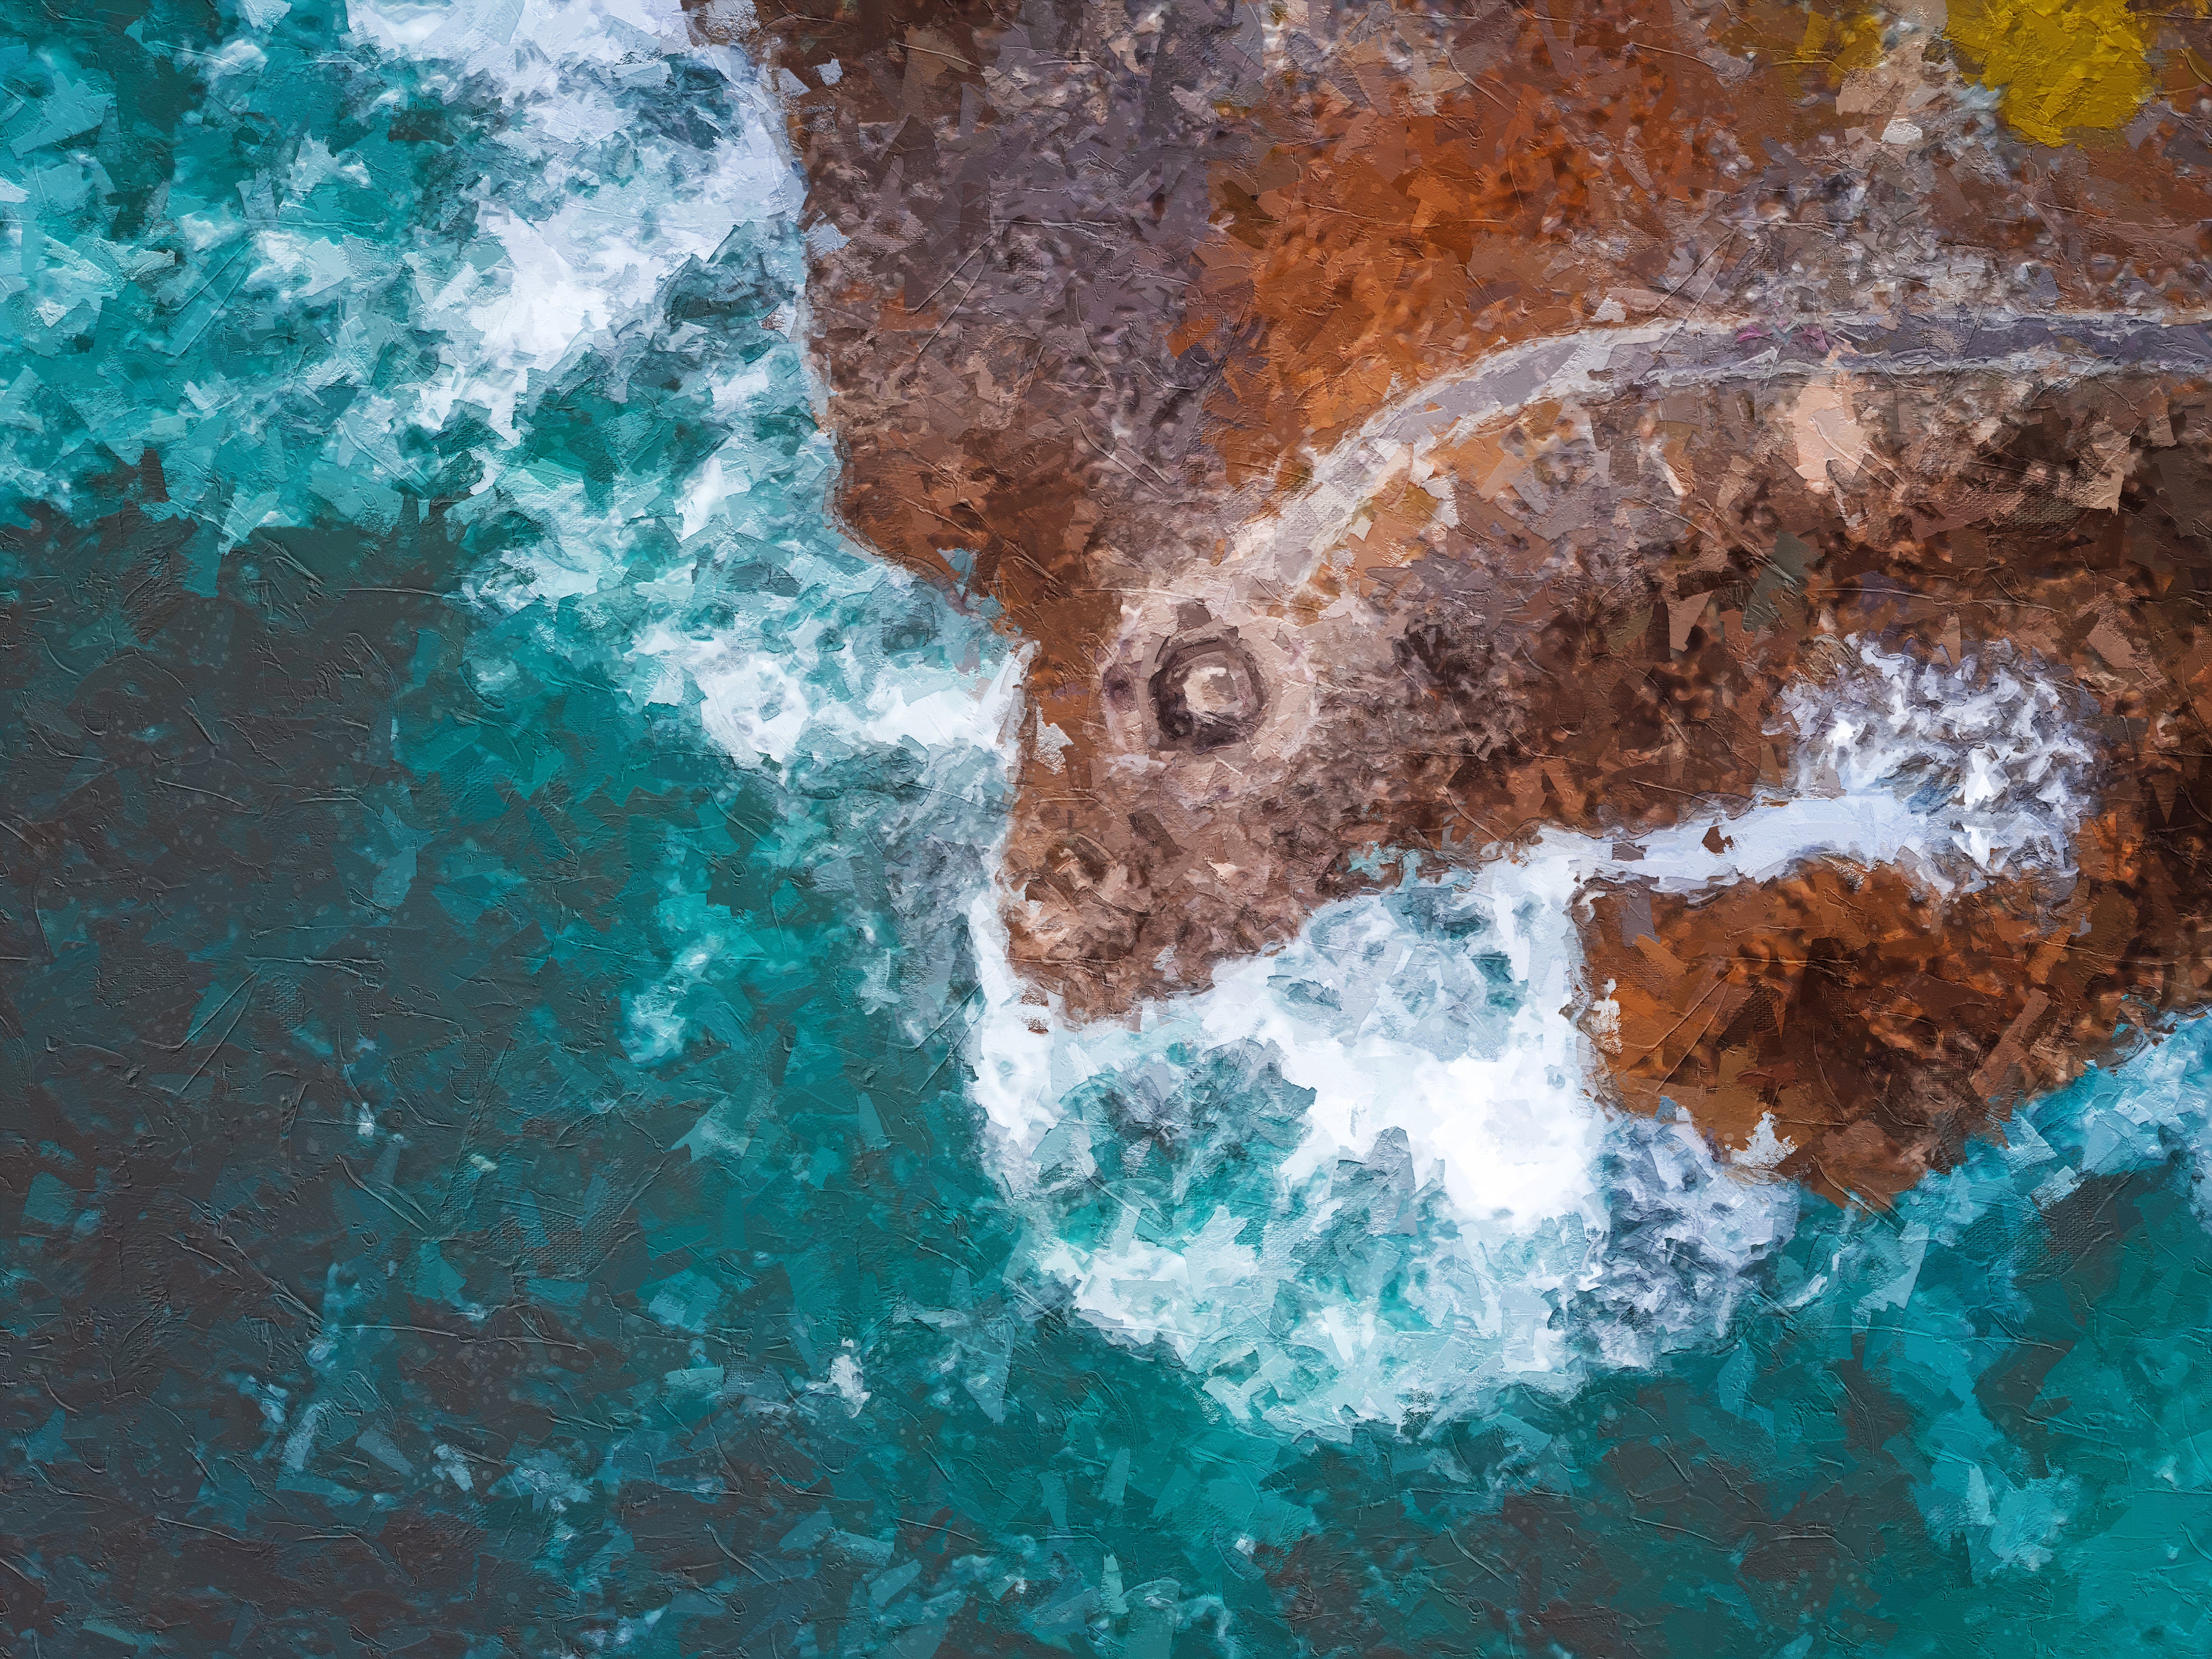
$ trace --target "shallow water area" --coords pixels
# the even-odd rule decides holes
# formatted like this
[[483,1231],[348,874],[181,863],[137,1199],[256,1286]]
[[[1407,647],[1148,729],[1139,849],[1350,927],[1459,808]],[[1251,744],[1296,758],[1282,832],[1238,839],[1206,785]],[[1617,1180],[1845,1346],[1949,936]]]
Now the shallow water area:
[[[1510,1381],[1570,1389],[1589,1364],[1645,1364],[1667,1346],[1724,1329],[1745,1272],[1790,1229],[1795,1189],[1723,1170],[1689,1126],[1620,1117],[1600,1104],[1591,1046],[1573,1016],[1582,994],[1571,909],[1578,876],[1575,853],[1555,847],[1445,883],[1420,883],[1326,908],[1283,953],[1220,968],[1208,990],[1145,1011],[1136,1027],[1065,1028],[1027,1002],[1003,965],[984,961],[981,982],[994,1002],[978,1029],[978,1088],[1004,1180],[1041,1229],[1036,1271],[1066,1286],[1081,1315],[1124,1341],[1164,1344],[1224,1405],[1291,1432],[1343,1433],[1348,1422],[1478,1410]],[[1004,937],[988,898],[970,921],[975,937]]]
[[[800,200],[774,103],[738,54],[692,48],[673,9],[498,4],[361,10],[260,0],[232,12],[10,13],[7,307],[21,347],[0,420],[10,705],[25,735],[5,743],[6,1216],[2,1646],[27,1652],[576,1654],[1261,1656],[1343,1653],[1978,1654],[2062,1639],[2085,1654],[2202,1646],[2212,1571],[2187,1541],[2212,1482],[2196,1432],[2212,1391],[2203,1024],[2030,1110],[1885,1215],[1837,1211],[1727,1168],[1680,1123],[1610,1118],[1589,1098],[1566,904],[1613,851],[1576,845],[1334,906],[1295,944],[1123,1030],[1057,1026],[1004,974],[993,886],[1022,665],[984,617],[868,559],[828,518],[836,448],[816,422],[804,351]],[[1935,833],[1910,790],[1880,779],[1730,822],[1729,866]],[[1646,841],[1638,869],[1725,875],[1696,825]]]

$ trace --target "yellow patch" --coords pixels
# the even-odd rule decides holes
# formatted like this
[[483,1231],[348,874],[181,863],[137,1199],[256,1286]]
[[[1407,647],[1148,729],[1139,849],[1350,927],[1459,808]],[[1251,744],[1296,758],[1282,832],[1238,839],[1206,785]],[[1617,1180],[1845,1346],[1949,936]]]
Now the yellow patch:
[[1880,15],[1873,11],[1847,12],[1832,17],[1815,9],[1808,13],[1806,28],[1792,62],[1825,66],[1832,84],[1838,84],[1850,70],[1869,67],[1881,61],[1882,26]]
[[1949,9],[1948,35],[1978,67],[1978,79],[2002,93],[2001,113],[2010,126],[2037,143],[2059,145],[2071,130],[2117,128],[2130,119],[2153,88],[2148,30],[2124,0],[1962,0]]

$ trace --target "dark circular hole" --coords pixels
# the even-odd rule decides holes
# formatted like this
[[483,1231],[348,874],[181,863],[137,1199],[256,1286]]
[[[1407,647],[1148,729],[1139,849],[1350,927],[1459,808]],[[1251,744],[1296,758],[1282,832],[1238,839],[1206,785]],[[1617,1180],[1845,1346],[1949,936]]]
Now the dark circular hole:
[[1247,652],[1231,639],[1219,637],[1172,644],[1164,650],[1149,686],[1159,730],[1166,741],[1200,751],[1243,739],[1256,727],[1265,709],[1265,692],[1255,665]]

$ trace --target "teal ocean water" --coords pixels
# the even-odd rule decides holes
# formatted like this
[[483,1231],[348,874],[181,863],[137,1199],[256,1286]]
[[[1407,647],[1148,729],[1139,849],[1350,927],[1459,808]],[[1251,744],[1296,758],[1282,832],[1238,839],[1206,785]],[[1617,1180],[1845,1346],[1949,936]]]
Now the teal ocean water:
[[9,718],[0,731],[0,1216],[6,1217],[0,1650],[33,1655],[1091,1656],[2194,1654],[2212,1643],[2212,1198],[2203,1186],[2212,1038],[2199,1026],[2051,1100],[1878,1216],[1718,1169],[1685,1125],[1613,1122],[1583,1094],[1557,978],[1569,893],[1540,862],[1334,907],[1290,951],[1127,1030],[1072,1031],[1019,1000],[992,921],[1021,657],[984,608],[876,564],[828,516],[838,455],[807,378],[805,217],[774,95],[739,54],[695,46],[665,0],[9,6],[0,50],[1,596]]

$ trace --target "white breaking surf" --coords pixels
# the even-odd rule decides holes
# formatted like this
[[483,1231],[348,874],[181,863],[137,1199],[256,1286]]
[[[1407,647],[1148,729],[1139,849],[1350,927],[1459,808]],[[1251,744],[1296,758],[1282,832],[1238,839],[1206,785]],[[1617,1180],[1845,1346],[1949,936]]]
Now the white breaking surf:
[[[757,534],[742,499],[760,469],[742,442],[707,460],[675,493],[672,480],[624,476],[599,501],[571,470],[514,464],[521,409],[592,353],[613,365],[654,334],[671,279],[693,264],[708,265],[740,227],[796,223],[804,193],[781,135],[781,117],[749,62],[731,50],[692,43],[678,0],[476,0],[433,4],[349,0],[350,29],[391,56],[417,64],[429,89],[458,101],[490,85],[507,116],[496,142],[514,155],[517,175],[486,186],[466,245],[411,253],[418,329],[438,340],[439,369],[398,403],[379,393],[347,416],[362,453],[395,470],[404,464],[398,436],[410,425],[438,430],[459,407],[479,406],[495,440],[476,450],[483,475],[461,518],[519,510],[551,533],[475,586],[471,596],[512,610],[635,581],[634,549],[673,528],[686,540],[719,518]],[[670,340],[697,362],[687,384],[725,415],[774,391],[774,366],[732,347],[677,338]],[[696,95],[684,101],[698,131],[660,143],[638,107],[642,95],[704,70],[719,78],[714,110]]]
[[[1038,1221],[1037,1266],[1091,1322],[1133,1343],[1164,1343],[1228,1408],[1297,1433],[1474,1407],[1507,1383],[1571,1388],[1594,1368],[1649,1365],[1668,1348],[1723,1333],[1757,1264],[1793,1229],[1797,1189],[1762,1178],[1792,1149],[1767,1125],[1723,1163],[1687,1124],[1620,1117],[1599,1100],[1596,1057],[1574,1016],[1588,997],[1572,910],[1584,882],[1634,876],[1679,893],[1771,877],[1819,856],[1896,865],[1953,891],[2009,869],[2064,872],[2087,807],[2094,752],[2080,724],[2080,695],[2027,655],[1999,645],[1954,666],[1922,664],[1853,639],[1839,672],[1790,691],[1784,709],[1801,734],[1796,792],[1620,843],[1553,832],[1530,851],[1439,884],[1418,883],[1322,909],[1280,955],[1220,967],[1210,989],[1143,1011],[1137,1028],[1072,1028],[1024,996],[1009,967],[995,896],[979,896],[970,917],[992,1003],[977,1030],[977,1099],[988,1116],[1004,1180]],[[1235,1056],[1248,1109],[1236,1156],[1193,1118],[1206,1067]],[[1153,1159],[1171,1164],[1165,1180],[1141,1178]]]
[[1723,1331],[1752,1267],[1792,1229],[1796,1189],[1730,1174],[1687,1125],[1620,1117],[1598,1101],[1590,1046],[1573,1019],[1582,968],[1571,908],[1594,845],[1560,840],[1524,861],[1495,861],[1465,880],[1407,887],[1328,907],[1280,955],[1224,967],[1211,989],[1145,1012],[1140,1029],[1069,1027],[1019,997],[994,899],[978,898],[969,926],[992,945],[983,968],[991,1004],[977,1031],[978,1090],[1008,1188],[1037,1221],[1036,1266],[1093,1324],[1129,1341],[1164,1343],[1229,1410],[1292,1432],[1342,1433],[1353,1422],[1477,1410],[1508,1383],[1571,1388],[1594,1366],[1650,1364],[1664,1349]]
[[[1570,1389],[1595,1368],[1640,1365],[1723,1332],[1759,1262],[1794,1227],[1796,1189],[1756,1177],[1781,1151],[1770,1137],[1730,1170],[1686,1124],[1618,1118],[1597,1100],[1594,1052],[1573,1017],[1584,990],[1571,909],[1582,882],[1632,871],[1683,887],[1769,874],[1817,852],[1997,869],[2000,851],[2062,845],[2079,764],[2031,673],[1990,679],[1987,729],[1950,724],[1923,706],[1942,689],[1862,654],[1863,674],[1807,692],[1832,771],[1727,824],[1723,853],[1703,846],[1706,820],[1644,839],[1638,861],[1585,839],[1553,835],[1525,858],[1328,907],[1280,955],[1224,967],[1212,988],[1146,1012],[1138,1028],[1072,1027],[1024,997],[1007,961],[996,893],[964,887],[987,1003],[971,1037],[988,1156],[1032,1227],[1026,1269],[1085,1319],[1125,1341],[1163,1344],[1231,1414],[1296,1434],[1475,1409],[1515,1381]],[[740,226],[793,220],[799,189],[753,70],[729,53],[684,52],[726,76],[738,118],[706,143],[650,145],[635,171],[611,165],[631,115],[622,92],[682,47],[681,10],[663,0],[497,0],[435,9],[356,0],[355,30],[456,82],[488,76],[514,117],[508,141],[538,163],[531,185],[486,203],[469,256],[419,268],[420,323],[441,339],[441,368],[419,408],[365,407],[359,446],[398,466],[398,429],[474,402],[488,411],[483,489],[459,516],[519,509],[547,532],[477,595],[502,611],[605,597],[642,701],[687,706],[739,765],[789,767],[843,753],[912,747],[946,802],[982,771],[1010,766],[1020,707],[1018,658],[989,656],[975,669],[893,666],[830,619],[848,602],[894,610],[911,590],[903,576],[840,572],[788,540],[787,491],[835,456],[823,438],[763,497],[766,460],[735,442],[676,479],[623,482],[594,501],[574,476],[514,463],[519,409],[547,379],[652,326],[666,284]],[[776,404],[794,372],[798,313],[769,360],[701,351],[695,381],[718,413]],[[630,1010],[635,1049],[646,1059],[683,1040],[682,991],[727,942],[702,909],[687,954]],[[781,575],[735,620],[700,600],[692,562],[733,535],[775,547]],[[947,813],[939,833],[982,867],[1003,825]],[[865,1398],[859,1357],[832,1381],[847,1402]],[[285,246],[269,258],[312,273],[318,250]],[[692,896],[672,893],[666,921],[683,926]]]
[[2072,840],[2091,809],[2095,753],[2082,727],[2087,695],[2030,654],[2002,641],[1981,644],[1952,667],[1884,651],[1872,640],[1844,641],[1845,658],[1835,674],[1787,690],[1783,708],[1798,734],[1797,791],[1802,796],[1864,796],[1886,791],[1907,796],[1931,830],[1924,852],[1933,874],[1958,871],[1961,857],[1972,871],[1988,875],[2026,863],[2059,873],[2072,868]]

